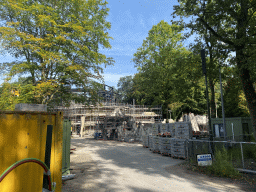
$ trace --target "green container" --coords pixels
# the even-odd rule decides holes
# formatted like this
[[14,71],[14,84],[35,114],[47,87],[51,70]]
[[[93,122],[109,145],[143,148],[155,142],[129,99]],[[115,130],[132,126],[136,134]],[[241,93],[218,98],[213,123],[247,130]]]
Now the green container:
[[[247,135],[253,133],[252,125],[250,117],[236,117],[232,118],[225,118],[226,124],[226,134],[227,140],[233,140],[233,137],[235,141],[247,141]],[[215,140],[223,140],[224,134],[225,133],[220,131],[223,127],[223,119],[221,118],[211,118],[211,126]],[[232,123],[233,125],[233,131],[232,128]],[[234,138],[233,136],[234,134]]]
[[62,175],[66,175],[70,174],[70,148],[71,132],[71,122],[68,120],[64,120],[63,123],[63,145],[62,162]]

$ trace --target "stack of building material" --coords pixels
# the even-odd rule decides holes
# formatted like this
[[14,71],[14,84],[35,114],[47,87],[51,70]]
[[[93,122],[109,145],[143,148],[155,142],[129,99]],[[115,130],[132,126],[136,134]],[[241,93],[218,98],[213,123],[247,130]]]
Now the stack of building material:
[[186,141],[185,139],[181,139],[171,138],[171,156],[173,157],[184,158],[185,160],[186,156]]
[[169,123],[168,127],[170,132],[171,137],[175,137],[175,123]]
[[192,135],[191,124],[190,122],[176,122],[175,125],[175,138],[180,139],[191,139]]
[[161,131],[163,128],[163,124],[162,123],[158,123],[157,125],[158,127],[158,131],[157,135],[161,135]]
[[200,131],[204,131],[208,132],[209,131],[209,127],[208,120],[207,116],[204,116],[199,115],[195,116],[195,117],[199,127]]
[[165,138],[168,139],[169,144],[167,146],[168,155],[171,156],[171,139],[173,139],[169,137]]
[[161,123],[160,132],[161,137],[162,136],[166,136],[167,134],[168,124],[166,123],[162,124]]
[[152,124],[152,131],[151,129],[152,136],[154,136],[158,135],[158,124]]
[[184,122],[191,122],[191,125],[192,131],[197,132],[202,131],[206,131],[207,129],[208,120],[206,116],[198,115],[195,116],[193,113],[191,113],[187,114],[183,115],[183,116],[180,120]]
[[171,152],[169,152],[170,148],[169,145],[170,147],[170,138],[166,137],[159,137],[159,150],[162,155],[167,155]]
[[185,114],[183,120],[185,122],[190,122],[191,124],[192,131],[197,132],[199,131],[199,128],[197,120],[194,115],[193,113],[191,113],[187,114],[189,115]]
[[159,137],[157,136],[153,136],[153,152],[160,152],[159,149]]
[[149,144],[149,148],[152,152],[153,148],[153,136],[151,135],[149,135],[148,140]]
[[205,126],[208,122],[208,120],[207,116],[196,115],[195,117],[198,124],[203,124],[201,125],[205,124]]

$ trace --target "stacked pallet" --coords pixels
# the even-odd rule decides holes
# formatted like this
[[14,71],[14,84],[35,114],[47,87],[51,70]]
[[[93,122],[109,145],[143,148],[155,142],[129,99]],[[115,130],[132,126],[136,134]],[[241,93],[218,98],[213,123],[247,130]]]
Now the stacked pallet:
[[163,124],[161,123],[157,123],[158,128],[158,132],[157,135],[161,135],[161,131],[163,127]]
[[158,135],[158,124],[152,124],[152,131],[151,129],[152,136],[154,136]]
[[171,137],[175,137],[175,124],[177,123],[169,123],[168,126]]
[[148,140],[149,144],[149,148],[152,152],[153,148],[153,136],[151,135],[149,135],[149,139]]
[[170,153],[170,138],[168,137],[159,137],[159,150],[162,155],[169,155]]
[[171,155],[172,157],[183,158],[185,159],[186,157],[186,141],[185,139],[181,139],[171,138]]
[[193,136],[192,135],[191,123],[187,122],[178,122],[176,123],[175,124],[175,137],[178,139],[189,139]]
[[167,129],[168,131],[168,124],[166,123],[162,124],[161,123],[160,130],[160,134],[158,135],[164,136],[169,135],[166,133],[168,133]]
[[159,149],[159,137],[157,136],[153,136],[153,152],[160,152]]
[[169,142],[169,144],[167,146],[167,152],[170,157],[171,155],[171,149],[172,147],[171,142],[171,138],[168,138]]

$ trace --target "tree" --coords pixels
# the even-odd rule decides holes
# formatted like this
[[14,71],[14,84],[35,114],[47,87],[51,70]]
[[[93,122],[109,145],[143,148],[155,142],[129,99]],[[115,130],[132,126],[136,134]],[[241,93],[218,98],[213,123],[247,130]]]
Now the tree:
[[128,103],[132,103],[133,101],[132,95],[133,83],[133,77],[131,76],[124,76],[126,77],[121,77],[119,80],[117,85],[118,89],[118,93],[121,95],[123,102]]
[[143,42],[142,47],[140,47],[134,55],[135,66],[138,68],[140,76],[140,90],[145,91],[145,98],[144,103],[148,103],[151,105],[157,105],[162,104],[164,116],[168,115],[167,114],[168,105],[172,103],[179,102],[185,106],[185,103],[190,103],[189,105],[196,110],[197,108],[200,112],[203,109],[199,107],[197,100],[202,95],[196,93],[203,91],[198,87],[198,82],[201,78],[201,66],[200,57],[185,49],[180,42],[182,38],[181,32],[182,28],[177,25],[169,25],[167,22],[161,21],[149,31],[149,35]]
[[[22,60],[9,63],[4,63],[0,64],[0,68],[10,79],[17,75],[30,75],[26,78],[32,83],[36,99],[36,103],[48,104],[52,103],[59,104],[64,103],[68,104],[72,100],[82,101],[84,102],[96,97],[92,81],[98,79],[102,79],[101,73],[103,72],[102,64],[108,65],[113,64],[113,58],[108,58],[99,52],[99,46],[106,48],[111,48],[108,40],[111,38],[106,31],[111,27],[110,23],[105,20],[109,10],[106,6],[108,2],[99,0],[68,0],[55,1],[43,0],[38,1],[30,0],[16,0],[12,1],[6,0],[0,0],[0,17],[4,24],[0,28],[1,45],[4,50],[16,58]],[[88,97],[80,96],[70,93],[70,87],[75,85],[77,87],[81,87]]]
[[[246,104],[246,100],[243,93],[241,83],[240,85],[239,77],[231,77],[227,79],[227,83],[224,84],[223,89],[224,87],[223,94],[224,103],[225,111],[225,117],[248,117],[250,114]],[[220,110],[220,117],[222,117],[222,114]]]
[[14,110],[17,103],[35,103],[34,88],[34,87],[31,83],[26,81],[26,78],[19,78],[17,82],[9,83],[11,82],[4,82],[0,88],[0,109],[3,110]]
[[[175,10],[174,14],[187,17],[192,16],[196,17],[189,23],[199,22],[204,25],[207,30],[220,41],[226,44],[228,49],[236,52],[236,66],[239,72],[239,75],[250,113],[254,131],[254,136],[256,139],[256,94],[253,85],[256,76],[252,73],[255,71],[255,65],[253,61],[253,57],[255,59],[256,30],[255,26],[256,20],[256,0],[228,0],[224,1],[216,0],[205,0],[201,1],[191,0],[179,0],[180,5],[175,7]],[[206,20],[206,16],[213,18],[210,22]],[[221,28],[217,28],[220,23]]]

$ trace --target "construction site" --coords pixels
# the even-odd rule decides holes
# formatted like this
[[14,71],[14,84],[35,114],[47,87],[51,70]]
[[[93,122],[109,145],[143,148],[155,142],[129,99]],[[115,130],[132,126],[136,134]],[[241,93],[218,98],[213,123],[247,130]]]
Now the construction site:
[[[77,134],[81,137],[88,135],[94,135],[96,139],[127,141],[138,141],[142,142],[142,130],[145,129],[152,128],[152,124],[159,123],[166,123],[166,119],[162,119],[162,106],[157,106],[135,105],[135,101],[131,104],[127,104],[120,102],[120,98],[118,94],[114,92],[112,87],[104,85],[104,90],[99,91],[98,94],[101,98],[98,103],[91,105],[86,105],[73,103],[68,107],[57,106],[53,111],[62,111],[64,118],[70,120],[73,134]],[[191,114],[184,114],[179,120],[179,122],[190,122],[192,135],[190,136],[208,135],[207,118],[204,116],[195,115],[190,113]],[[175,123],[173,119],[169,119],[168,123]],[[79,89],[72,89],[72,92],[79,92]]]
[[[124,135],[126,135],[126,137],[133,138],[136,140],[141,140],[141,134],[139,130],[142,124],[146,126],[150,124],[162,121],[162,106],[154,106],[154,107],[142,105],[135,105],[135,101],[133,104],[126,104],[121,102],[117,94],[113,92],[113,88],[110,87],[106,88],[108,86],[104,85],[105,89],[98,92],[98,93],[101,98],[97,104],[93,105],[87,105],[72,103],[69,108],[60,106],[54,108],[54,111],[62,111],[65,119],[70,119],[72,128],[72,133],[78,134],[82,137],[86,134],[95,134],[99,133],[103,139],[122,139],[127,139],[125,138],[119,138]],[[72,92],[76,92],[76,90],[72,90]]]
[[[170,183],[169,178],[176,174],[180,177],[184,177],[185,171],[178,166],[184,160],[196,159],[199,153],[205,156],[211,154],[211,148],[209,137],[209,125],[207,116],[190,114],[185,114],[177,121],[162,118],[162,106],[149,106],[132,104],[122,103],[115,92],[111,89],[99,91],[100,99],[98,103],[88,105],[75,103],[71,103],[70,107],[56,106],[50,113],[46,105],[34,104],[17,104],[14,111],[0,111],[0,134],[1,138],[0,143],[1,150],[7,153],[15,151],[12,156],[2,156],[0,183],[1,191],[29,191],[43,191],[54,191],[58,192],[85,191],[107,191],[120,191],[121,187],[125,191],[142,191],[146,184],[148,191],[157,191],[160,186],[167,191],[173,191],[173,188],[165,187],[165,183]],[[191,175],[187,175],[187,190],[191,188],[190,183],[197,184],[199,179],[190,181]],[[29,179],[22,177],[24,172],[32,172],[36,170],[36,175],[29,175]],[[246,168],[250,159],[243,158],[242,168]],[[160,172],[163,182],[153,182]],[[20,177],[17,185],[13,185],[17,180],[16,176]],[[28,165],[17,167],[26,163]],[[122,181],[128,182],[126,186]],[[72,92],[80,91],[76,89]]]

